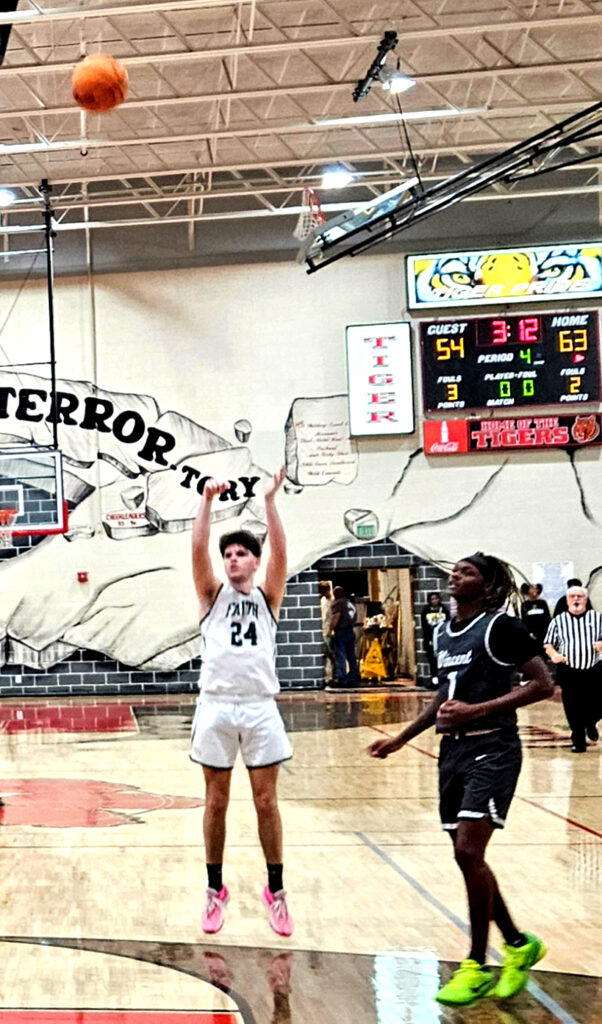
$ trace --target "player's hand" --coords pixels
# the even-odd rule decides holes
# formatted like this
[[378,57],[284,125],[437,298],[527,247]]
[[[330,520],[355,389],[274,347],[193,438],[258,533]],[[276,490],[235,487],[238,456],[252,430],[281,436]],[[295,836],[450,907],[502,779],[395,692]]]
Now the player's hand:
[[219,481],[213,478],[206,481],[203,491],[203,497],[210,501],[218,495],[222,494],[229,488],[230,484],[228,481]]
[[453,700],[447,700],[441,704],[438,710],[436,719],[437,727],[444,730],[455,728],[466,724],[477,717],[475,713],[478,705],[470,704],[461,701]]
[[370,756],[375,758],[384,759],[400,748],[395,739],[391,738],[380,738],[367,747],[367,751]]
[[279,471],[273,474],[269,483],[267,484],[264,492],[264,496],[266,500],[273,498],[281,486],[286,476],[286,470],[284,466],[282,466]]
[[598,653],[602,652],[602,641],[597,641],[593,643],[594,650],[595,649]]

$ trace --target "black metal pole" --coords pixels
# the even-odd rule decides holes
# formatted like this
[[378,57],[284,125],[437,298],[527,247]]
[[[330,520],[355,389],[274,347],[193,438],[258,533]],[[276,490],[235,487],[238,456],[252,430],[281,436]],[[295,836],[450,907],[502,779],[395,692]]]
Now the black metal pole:
[[[54,313],[54,275],[53,238],[57,235],[52,226],[52,210],[50,202],[51,187],[47,179],[43,179],[39,187],[40,192],[44,201],[44,209],[43,213],[45,229],[47,284],[48,305],[50,362],[52,406],[55,411],[57,407],[56,398],[56,367]],[[55,414],[52,421],[53,439],[53,448],[58,450],[58,426],[57,417]]]

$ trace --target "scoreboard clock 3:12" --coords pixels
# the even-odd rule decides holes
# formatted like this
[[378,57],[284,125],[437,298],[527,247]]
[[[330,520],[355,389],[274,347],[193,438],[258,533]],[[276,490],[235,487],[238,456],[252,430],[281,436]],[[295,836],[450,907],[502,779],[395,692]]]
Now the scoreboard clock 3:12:
[[420,323],[420,329],[425,411],[511,407],[599,402],[600,397],[599,336],[597,314],[594,310],[544,314],[527,314],[520,316],[451,319]]

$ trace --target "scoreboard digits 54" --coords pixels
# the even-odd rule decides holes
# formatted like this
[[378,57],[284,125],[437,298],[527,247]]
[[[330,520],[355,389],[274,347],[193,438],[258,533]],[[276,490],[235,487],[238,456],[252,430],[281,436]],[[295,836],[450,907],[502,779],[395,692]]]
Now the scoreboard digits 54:
[[600,401],[599,341],[597,312],[590,311],[486,318],[468,318],[420,323],[425,411],[594,402]]

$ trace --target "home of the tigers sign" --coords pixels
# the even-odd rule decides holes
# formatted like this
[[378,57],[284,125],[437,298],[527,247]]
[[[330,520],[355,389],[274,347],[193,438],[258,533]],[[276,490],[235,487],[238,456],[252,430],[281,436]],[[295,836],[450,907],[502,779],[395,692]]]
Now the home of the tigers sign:
[[602,443],[601,415],[597,414],[575,416],[555,416],[491,419],[483,420],[425,421],[424,426],[424,450],[427,455],[456,454],[500,450],[511,450],[543,448],[579,448]]

